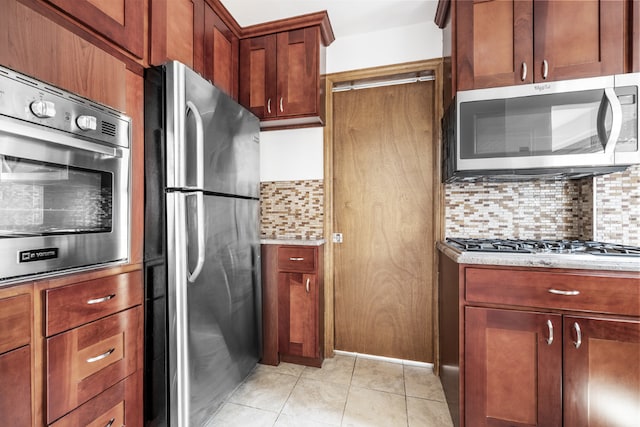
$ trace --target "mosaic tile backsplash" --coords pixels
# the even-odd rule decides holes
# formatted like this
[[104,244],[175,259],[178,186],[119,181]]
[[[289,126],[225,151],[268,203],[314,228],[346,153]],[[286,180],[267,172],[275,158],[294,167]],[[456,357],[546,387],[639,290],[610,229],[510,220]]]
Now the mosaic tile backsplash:
[[268,239],[299,239],[312,240],[324,238],[323,234],[324,208],[324,188],[322,180],[303,180],[299,181],[277,181],[261,183],[261,238]]
[[488,237],[509,238],[556,239],[560,238],[595,240],[633,245],[640,245],[640,166],[634,166],[623,172],[598,177],[594,179],[538,181],[503,183],[486,182],[445,184],[445,235],[475,238]]

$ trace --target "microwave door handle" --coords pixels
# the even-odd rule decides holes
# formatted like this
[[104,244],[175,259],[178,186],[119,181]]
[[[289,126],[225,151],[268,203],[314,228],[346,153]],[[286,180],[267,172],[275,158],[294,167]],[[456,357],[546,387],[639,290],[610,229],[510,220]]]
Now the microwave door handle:
[[188,271],[188,281],[193,284],[199,276],[203,268],[205,259],[205,238],[204,215],[204,195],[202,191],[198,191],[189,195],[195,195],[196,199],[196,228],[195,232],[197,237],[197,260],[196,265],[193,271]]
[[[605,154],[613,156],[621,131],[622,125],[622,110],[620,102],[615,92],[614,88],[610,87],[604,89],[604,95],[598,112],[597,123],[597,130],[599,138],[603,144]],[[611,105],[612,119],[611,130],[608,137],[605,126],[605,120],[607,105]]]

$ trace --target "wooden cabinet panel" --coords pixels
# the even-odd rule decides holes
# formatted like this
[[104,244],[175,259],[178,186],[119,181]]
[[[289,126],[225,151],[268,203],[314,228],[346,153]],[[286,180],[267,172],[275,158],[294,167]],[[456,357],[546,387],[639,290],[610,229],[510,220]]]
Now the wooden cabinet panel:
[[51,425],[53,427],[66,427],[85,426],[89,427],[120,426],[137,426],[142,425],[142,404],[141,400],[142,392],[139,386],[138,376],[132,375],[87,402]]
[[139,58],[144,58],[145,2],[138,0],[47,0],[79,21],[117,44]]
[[29,345],[0,355],[0,414],[2,414],[2,425],[17,427],[28,427],[32,425],[31,412],[31,350]]
[[276,116],[283,117],[305,115],[319,115],[319,62],[320,30],[316,26],[303,29],[277,33],[277,71]]
[[136,305],[142,304],[143,298],[142,271],[133,272],[110,276],[88,282],[83,282],[59,288],[45,290],[46,318],[46,336],[50,336],[115,313]]
[[31,339],[31,295],[27,294],[22,294],[16,296],[0,299],[0,353],[2,353],[29,344]]
[[317,312],[318,302],[318,295],[317,276],[313,274],[291,273],[279,273],[278,283],[279,293],[278,304],[279,334],[278,332],[279,352],[282,354],[313,358],[319,357],[319,349],[317,344],[318,320]]
[[49,424],[142,367],[138,365],[142,342],[142,308],[136,307],[47,339],[47,417]]
[[149,0],[150,18],[150,65],[159,65],[170,60],[176,60],[194,68],[194,28],[194,18],[202,19],[204,15],[195,13],[194,8],[199,6],[202,10],[204,0]]
[[239,39],[207,3],[204,12],[204,63],[203,76],[234,99],[238,99],[238,72],[239,50]]
[[[624,1],[563,1],[546,0],[534,2],[534,81],[558,80],[614,74],[624,72],[624,65],[626,16],[625,9],[628,4]],[[544,76],[545,69],[544,60],[548,65],[547,77]]]
[[560,335],[562,322],[559,315],[468,307],[465,310],[465,373],[465,419],[473,426],[505,425],[558,426],[562,424],[561,390],[562,340]]
[[315,260],[316,256],[316,248],[312,247],[304,248],[297,246],[280,246],[278,249],[278,269],[285,271],[298,272],[314,272],[316,268]]
[[506,86],[521,83],[531,83],[533,79],[533,4],[533,0],[519,1],[509,1],[502,0],[485,2],[473,1],[456,2],[457,27],[457,90],[463,90],[484,87]]
[[629,35],[626,10],[629,2],[621,1],[494,0],[490,1],[466,1],[456,2],[456,68],[457,90],[462,90],[588,77],[621,73],[625,71],[625,53]]
[[478,303],[492,303],[519,306],[612,313],[636,316],[640,315],[640,289],[637,276],[616,277],[571,273],[544,272],[529,270],[512,270],[493,268],[465,268],[466,286],[465,295],[467,302]]
[[240,40],[240,75],[239,102],[260,118],[276,117],[276,110],[275,106],[276,100],[276,37],[270,35]]
[[569,427],[594,426],[634,426],[640,419],[640,320],[621,320],[589,318],[566,316],[564,320],[564,379],[563,386],[564,426]]

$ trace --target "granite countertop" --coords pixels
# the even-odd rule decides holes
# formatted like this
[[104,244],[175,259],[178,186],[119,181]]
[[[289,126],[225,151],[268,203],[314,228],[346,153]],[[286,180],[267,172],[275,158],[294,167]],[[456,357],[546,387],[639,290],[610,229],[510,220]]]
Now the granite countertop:
[[261,239],[260,242],[262,244],[287,245],[312,246],[320,246],[325,243],[325,239],[314,239],[310,240],[296,239]]
[[506,266],[540,267],[555,268],[600,270],[615,271],[632,271],[640,272],[640,258],[631,256],[606,256],[586,254],[541,254],[481,252],[462,251],[444,242],[438,242],[437,247],[441,252],[456,262],[463,264],[497,265]]

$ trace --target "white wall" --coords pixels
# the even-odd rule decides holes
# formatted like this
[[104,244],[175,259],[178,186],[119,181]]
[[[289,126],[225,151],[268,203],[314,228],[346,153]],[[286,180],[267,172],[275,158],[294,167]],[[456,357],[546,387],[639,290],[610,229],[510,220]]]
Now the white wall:
[[[414,25],[336,39],[327,49],[327,74],[333,73],[442,57],[442,49],[443,45],[442,32],[432,21],[427,23]],[[261,181],[283,181],[323,179],[323,127],[291,130],[261,132]]]

